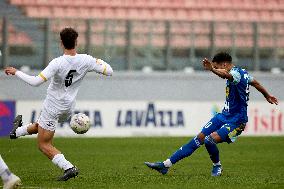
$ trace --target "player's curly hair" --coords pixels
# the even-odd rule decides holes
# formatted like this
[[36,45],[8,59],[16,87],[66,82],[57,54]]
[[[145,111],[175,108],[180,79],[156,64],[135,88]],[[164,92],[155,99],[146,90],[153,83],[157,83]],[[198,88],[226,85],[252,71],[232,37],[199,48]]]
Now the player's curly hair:
[[78,37],[78,32],[72,28],[70,27],[66,28],[64,28],[60,33],[60,37],[63,44],[66,49],[71,50],[69,49],[74,49],[76,45],[76,41]]
[[215,55],[212,60],[212,62],[219,63],[227,62],[231,63],[232,62],[232,58],[231,55],[226,52],[220,52],[216,54]]

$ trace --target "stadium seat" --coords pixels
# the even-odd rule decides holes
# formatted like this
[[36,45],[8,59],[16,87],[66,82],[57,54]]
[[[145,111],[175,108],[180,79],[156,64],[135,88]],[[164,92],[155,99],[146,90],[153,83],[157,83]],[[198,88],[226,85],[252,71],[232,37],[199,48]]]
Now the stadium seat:
[[[27,16],[38,18],[71,18],[71,20],[56,22],[52,25],[53,31],[58,32],[59,28],[66,26],[70,26],[75,27],[84,36],[87,27],[85,22],[78,21],[77,18],[84,19],[106,20],[108,19],[120,21],[133,20],[149,21],[160,20],[167,20],[174,21],[171,27],[171,33],[178,36],[171,40],[175,44],[182,46],[186,46],[190,33],[194,32],[197,38],[195,42],[197,46],[204,47],[210,43],[208,37],[211,31],[208,21],[214,21],[220,25],[215,27],[218,36],[225,35],[222,37],[216,36],[216,42],[217,46],[229,46],[233,42],[227,39],[232,35],[232,30],[230,25],[221,23],[226,22],[233,22],[235,26],[237,38],[236,42],[239,47],[247,46],[252,47],[252,37],[253,33],[252,22],[282,22],[284,17],[284,1],[278,0],[182,0],[119,0],[74,0],[10,0],[9,2],[22,8]],[[112,32],[124,36],[117,40],[119,44],[125,43],[124,38],[126,30],[126,24],[120,24],[114,23],[112,28],[103,24],[105,22],[98,22],[94,21],[91,26],[92,33],[97,36],[97,41],[102,41],[103,32],[107,28]],[[150,32],[149,28],[143,28],[143,22],[139,22],[141,26],[134,24],[132,32],[146,36]],[[154,35],[159,35],[164,36],[166,27],[162,24],[158,24],[154,29]],[[272,30],[264,25],[259,27],[259,33],[262,35],[272,35]],[[193,31],[189,24],[178,23],[184,21],[195,21],[200,23],[195,25]],[[259,36],[260,43],[269,46],[273,45],[264,37]],[[164,44],[162,39],[154,39],[154,45],[160,45]],[[283,29],[278,29],[277,34],[283,38],[284,33]],[[141,45],[145,43],[145,40],[141,42],[136,43]]]
[[[28,46],[32,45],[32,41],[30,37],[24,32],[20,32],[10,23],[8,26],[8,36],[9,34],[8,43],[11,45],[23,45]],[[0,31],[2,31],[2,20],[0,20]],[[0,45],[2,42],[2,34],[0,37]]]

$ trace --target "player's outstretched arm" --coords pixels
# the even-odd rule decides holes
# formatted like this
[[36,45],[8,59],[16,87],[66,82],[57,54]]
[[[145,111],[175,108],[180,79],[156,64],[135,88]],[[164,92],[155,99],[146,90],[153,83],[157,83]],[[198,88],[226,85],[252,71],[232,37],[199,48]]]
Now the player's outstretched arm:
[[227,70],[223,69],[219,69],[213,68],[215,67],[211,64],[213,63],[211,62],[206,58],[204,59],[203,60],[203,66],[205,70],[208,70],[212,72],[218,76],[224,79],[228,79],[229,81],[233,81],[233,77]]
[[263,95],[270,104],[274,104],[278,105],[278,99],[275,97],[269,94],[267,90],[255,79],[253,79],[250,83],[250,85],[256,88],[259,92],[263,94]]
[[15,75],[19,78],[27,83],[32,86],[38,86],[44,82],[45,81],[42,77],[38,76],[31,76],[20,71],[13,67],[8,67],[4,69],[5,73],[8,75]]

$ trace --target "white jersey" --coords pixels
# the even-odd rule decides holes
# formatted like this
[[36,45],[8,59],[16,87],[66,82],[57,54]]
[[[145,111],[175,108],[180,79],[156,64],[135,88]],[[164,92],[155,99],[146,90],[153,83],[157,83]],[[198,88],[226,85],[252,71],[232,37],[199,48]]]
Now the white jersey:
[[107,75],[112,75],[112,70],[110,66],[102,60],[94,58],[92,56],[85,54],[76,54],[75,56],[65,55],[59,57],[52,60],[49,64],[39,75],[42,79],[47,80],[51,78],[51,82],[47,90],[47,94],[46,98],[44,102],[44,107],[50,108],[50,111],[67,111],[71,109],[75,104],[75,99],[82,81],[87,72],[93,71]]

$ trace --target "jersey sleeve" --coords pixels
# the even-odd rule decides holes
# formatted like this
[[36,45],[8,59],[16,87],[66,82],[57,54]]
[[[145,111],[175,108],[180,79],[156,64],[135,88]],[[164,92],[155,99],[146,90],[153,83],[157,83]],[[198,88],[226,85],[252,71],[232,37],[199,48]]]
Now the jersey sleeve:
[[58,70],[58,65],[56,61],[54,60],[52,60],[49,64],[39,75],[44,81],[46,81],[55,75]]
[[254,79],[254,77],[249,74],[248,75],[248,83],[252,83],[252,82]]
[[235,84],[235,85],[239,83],[241,79],[241,75],[239,71],[237,70],[239,69],[233,69],[235,68],[231,69],[229,73],[232,75],[233,79],[234,80],[230,82],[234,84]]
[[43,82],[44,84],[44,79],[42,77],[38,76],[31,76],[20,71],[17,71],[15,74],[16,76],[27,83],[32,86],[38,86],[42,84]]
[[100,73],[104,75],[111,76],[113,72],[113,71],[110,65],[102,60],[100,59],[94,58],[90,56],[89,57],[89,66],[88,71],[90,72],[94,71],[95,72]]

